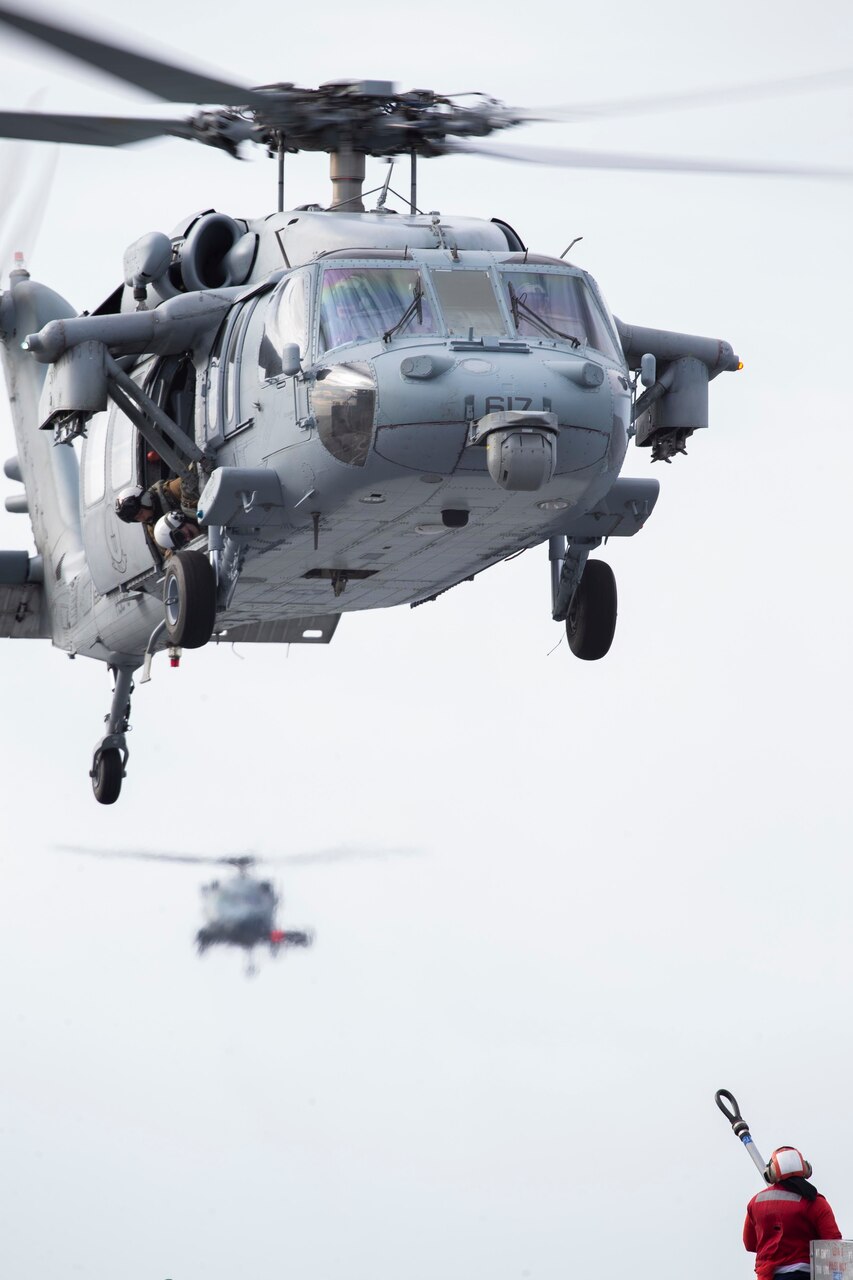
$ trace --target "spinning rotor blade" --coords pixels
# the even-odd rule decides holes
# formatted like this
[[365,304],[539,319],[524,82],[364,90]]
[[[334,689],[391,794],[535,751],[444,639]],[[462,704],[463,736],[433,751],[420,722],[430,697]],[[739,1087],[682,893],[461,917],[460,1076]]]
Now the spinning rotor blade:
[[255,860],[249,857],[237,859],[225,857],[171,853],[165,853],[147,850],[96,849],[91,846],[57,846],[67,852],[84,854],[97,857],[157,861],[185,864],[211,864],[238,863],[242,865],[248,865]]
[[586,104],[567,104],[512,110],[520,120],[530,121],[574,123],[623,116],[727,105],[739,101],[757,100],[761,98],[827,90],[853,85],[853,68],[842,68],[837,70],[762,82],[736,85],[725,88],[710,88],[671,94],[663,94]]
[[419,850],[405,849],[386,850],[367,848],[340,847],[321,850],[311,853],[300,853],[259,857],[252,854],[228,855],[200,855],[141,850],[98,849],[86,846],[64,846],[57,846],[67,852],[87,854],[98,857],[170,862],[184,864],[230,865],[239,868],[246,868],[257,864],[310,866],[361,860],[384,860],[391,857],[417,856]]
[[397,849],[387,850],[364,848],[343,847],[332,848],[311,853],[300,853],[260,858],[263,863],[309,866],[316,865],[324,865],[349,861],[380,860],[396,857],[417,856],[418,851],[410,849]]
[[41,22],[18,11],[0,7],[0,22],[30,36],[117,78],[140,88],[166,101],[217,104],[239,106],[259,105],[269,101],[268,95],[255,93],[252,89],[118,46],[52,23]]
[[119,146],[161,136],[172,136],[193,139],[198,136],[188,122],[170,119],[109,117],[36,113],[0,112],[0,137],[23,140],[102,146]]
[[13,255],[20,252],[26,265],[30,265],[48,203],[59,153],[57,147],[34,148],[18,143],[9,143],[0,150],[0,167],[3,171],[7,190],[13,194],[0,215],[0,281],[13,264]]
[[448,139],[442,145],[443,152],[450,154],[473,154],[492,158],[564,168],[614,170],[709,173],[733,176],[764,176],[801,177],[826,180],[848,181],[853,179],[853,170],[805,165],[770,164],[761,162],[683,157],[663,157],[578,150],[569,148],[546,148],[498,144],[493,146]]

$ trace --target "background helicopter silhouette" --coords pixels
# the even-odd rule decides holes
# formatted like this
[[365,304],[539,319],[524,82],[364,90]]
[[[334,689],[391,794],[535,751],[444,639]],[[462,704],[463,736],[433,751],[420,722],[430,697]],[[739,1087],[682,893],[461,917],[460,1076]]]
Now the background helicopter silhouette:
[[[181,865],[204,865],[234,868],[237,875],[212,880],[200,888],[204,921],[194,938],[200,956],[213,947],[234,947],[247,953],[247,975],[256,973],[254,954],[257,948],[266,949],[274,959],[282,950],[310,947],[314,941],[313,931],[280,926],[277,917],[283,900],[271,880],[253,875],[253,868],[265,865],[281,865],[310,867],[367,859],[384,859],[392,855],[387,851],[341,848],[310,853],[259,857],[249,853],[222,856],[165,851],[118,849],[99,849],[87,846],[63,845],[63,849],[68,852],[109,859],[125,859]],[[394,851],[395,857],[405,851]]]
[[[511,493],[538,492],[535,521],[518,501],[478,531],[470,474],[435,491],[435,511],[420,510],[410,531],[424,538],[459,530],[461,537],[436,539],[434,564],[412,585],[410,568],[393,571],[401,540],[381,546],[393,505],[375,516],[357,566],[345,553],[354,533],[346,524],[346,502],[384,504],[406,467],[440,477],[449,466],[421,428],[414,446],[398,432],[393,438],[398,475],[376,462],[363,493],[348,479],[336,494],[332,471],[287,471],[299,484],[285,494],[287,475],[233,465],[245,444],[223,447],[239,433],[255,428],[245,399],[221,429],[207,416],[207,443],[194,441],[179,405],[190,400],[185,351],[205,335],[198,374],[210,378],[219,356],[206,362],[218,323],[230,314],[222,358],[235,371],[251,317],[263,308],[221,291],[271,280],[264,248],[277,238],[289,268],[316,257],[317,206],[282,224],[256,228],[224,214],[195,218],[175,241],[157,233],[134,243],[125,259],[125,287],[88,318],[55,317],[27,336],[27,348],[51,366],[50,411],[43,422],[64,443],[82,434],[94,403],[109,394],[152,448],[142,454],[179,472],[220,461],[201,497],[208,545],[175,554],[164,568],[162,586],[138,530],[135,545],[115,526],[116,546],[101,533],[117,486],[92,500],[83,539],[98,596],[85,619],[86,581],[48,573],[43,593],[38,562],[6,558],[10,635],[51,633],[64,648],[102,658],[115,671],[115,690],[106,733],[96,747],[91,772],[96,799],[112,804],[125,775],[132,672],[160,646],[198,647],[209,639],[221,614],[229,638],[253,641],[328,641],[342,610],[426,602],[507,555],[547,540],[552,567],[552,615],[565,624],[571,649],[583,659],[600,659],[610,647],[616,620],[616,587],[608,565],[587,558],[605,536],[629,536],[642,527],[658,496],[656,481],[616,481],[630,435],[668,461],[696,428],[707,425],[707,382],[739,364],[729,344],[660,330],[610,323],[602,302],[585,322],[575,308],[534,300],[536,281],[579,279],[552,258],[528,280],[533,259],[515,232],[499,220],[465,238],[464,219],[444,229],[439,216],[417,225],[416,158],[461,152],[562,165],[848,178],[850,172],[821,166],[657,158],[483,145],[479,138],[529,121],[576,116],[574,108],[514,109],[480,95],[471,105],[433,91],[399,92],[387,81],[339,82],[309,91],[286,85],[253,88],[210,77],[3,9],[2,20],[166,99],[217,96],[226,106],[185,119],[142,117],[122,120],[7,112],[0,119],[5,136],[117,145],[163,134],[202,141],[234,154],[241,143],[257,141],[283,161],[288,150],[329,150],[336,213],[322,253],[353,244],[352,218],[365,227],[361,209],[365,155],[408,154],[412,163],[409,224],[390,237],[407,258],[413,238],[458,261],[460,248],[515,250],[517,277],[505,283],[518,342],[497,343],[500,394],[466,395],[460,448],[468,431],[466,461],[475,472],[485,460],[494,483]],[[300,343],[284,342],[274,371],[295,388],[294,441],[305,431],[343,463],[362,467],[367,459],[375,397],[360,365],[304,368]],[[587,347],[583,363],[563,359],[540,402],[505,377],[509,353]],[[178,366],[158,366],[159,393],[136,389],[114,358],[159,348],[180,359]],[[387,307],[377,336],[387,344],[408,326],[423,326],[426,295],[417,281],[411,302],[405,294]],[[412,384],[409,399],[424,399],[430,378],[452,375],[441,357],[406,356],[398,373]],[[104,384],[83,394],[76,381],[85,342],[94,342]],[[560,427],[592,408],[596,387],[600,412],[612,394],[615,427]],[[634,384],[606,364],[625,360],[641,372],[646,392],[630,405]],[[78,547],[56,532],[51,562],[76,566]],[[52,498],[32,499],[34,510],[49,510],[69,497],[73,483],[63,476]],[[561,467],[589,481],[567,498],[555,478]],[[138,307],[147,307],[150,293],[164,310],[132,315],[123,310],[131,294]],[[391,366],[386,360],[379,399],[390,403]],[[507,323],[488,302],[488,331]],[[566,381],[585,387],[578,409]],[[396,253],[384,229],[379,238],[385,256]],[[471,351],[486,350],[471,325]],[[282,600],[282,587],[298,579],[298,590]],[[476,356],[455,361],[473,373]],[[183,306],[194,289],[200,308]],[[19,457],[8,474],[23,479]],[[582,452],[592,439],[601,453]],[[400,483],[393,500],[407,501]],[[453,350],[466,344],[460,329]]]

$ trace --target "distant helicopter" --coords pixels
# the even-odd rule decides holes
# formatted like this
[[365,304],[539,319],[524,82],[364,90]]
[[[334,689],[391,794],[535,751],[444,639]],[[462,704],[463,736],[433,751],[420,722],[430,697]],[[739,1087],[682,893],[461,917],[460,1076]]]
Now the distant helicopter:
[[249,871],[260,862],[318,862],[323,860],[322,855],[273,859],[259,859],[252,855],[214,856],[148,851],[99,850],[65,845],[66,850],[104,857],[116,857],[192,865],[205,864],[237,868],[237,875],[223,879],[215,879],[201,888],[204,923],[197,933],[195,940],[199,955],[216,946],[238,947],[248,953],[247,974],[255,974],[254,952],[257,947],[266,948],[274,958],[283,948],[308,947],[313,944],[313,933],[305,930],[282,929],[276,922],[276,913],[282,902],[272,882],[252,876]]
[[[610,650],[618,599],[612,569],[589,554],[610,536],[630,537],[643,527],[658,498],[657,480],[619,478],[630,439],[669,462],[708,421],[708,383],[741,363],[725,341],[625,324],[612,316],[592,276],[567,261],[532,252],[507,222],[420,212],[416,159],[461,152],[580,167],[689,170],[850,178],[850,171],[483,145],[486,135],[533,120],[583,118],[596,110],[517,110],[478,94],[467,103],[429,91],[402,92],[383,81],[345,81],[305,90],[288,83],[252,88],[199,73],[0,7],[0,21],[168,101],[225,103],[187,119],[109,118],[1,112],[0,137],[115,146],[164,135],[204,142],[235,156],[243,143],[258,143],[279,159],[279,211],[254,219],[207,210],[183,219],[171,234],[145,234],[125,252],[121,281],[111,295],[83,315],[18,265],[0,299],[0,345],[18,447],[4,472],[25,490],[6,499],[6,510],[30,514],[37,554],[0,552],[0,636],[49,639],[62,650],[104,661],[115,678],[112,704],[89,770],[95,798],[115,803],[125,776],[133,675],[163,649],[200,648],[212,639],[264,643],[329,643],[343,611],[423,604],[518,551],[548,542],[552,613],[579,659],[598,660]],[[164,559],[141,527],[117,519],[116,499],[176,477],[198,486],[196,536]],[[287,152],[328,151],[334,200],[284,211],[283,165]],[[389,210],[391,169],[371,211],[362,203],[366,155],[411,159],[408,211]]]

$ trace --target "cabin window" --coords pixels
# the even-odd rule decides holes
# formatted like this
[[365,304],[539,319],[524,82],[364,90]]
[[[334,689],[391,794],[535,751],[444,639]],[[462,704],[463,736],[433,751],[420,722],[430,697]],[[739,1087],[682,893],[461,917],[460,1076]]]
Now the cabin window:
[[261,380],[265,381],[282,376],[282,364],[281,353],[285,344],[297,343],[304,362],[307,352],[307,285],[305,272],[286,278],[273,295],[268,306],[258,354],[259,375]]
[[[108,414],[100,413],[93,417],[88,426],[83,459],[83,488],[85,505],[90,506],[104,499],[106,484],[106,455]],[[118,413],[114,411],[115,417],[119,417]],[[126,418],[121,425],[126,424]],[[130,429],[127,423],[128,434]]]
[[424,292],[421,274],[416,268],[386,267],[341,267],[324,270],[320,309],[319,348],[321,352],[350,343],[382,339],[386,333],[407,337],[416,334],[436,334],[437,328],[432,308]]
[[456,269],[432,269],[431,278],[437,293],[448,333],[459,338],[506,335],[506,321],[503,315],[488,271]]
[[513,271],[503,272],[504,287],[515,330],[519,336],[565,341],[590,347],[621,363],[622,358],[598,305],[581,277],[557,272]]
[[113,489],[118,490],[130,484],[133,479],[133,461],[136,432],[127,418],[120,414],[116,414],[112,422],[111,437],[110,479]]

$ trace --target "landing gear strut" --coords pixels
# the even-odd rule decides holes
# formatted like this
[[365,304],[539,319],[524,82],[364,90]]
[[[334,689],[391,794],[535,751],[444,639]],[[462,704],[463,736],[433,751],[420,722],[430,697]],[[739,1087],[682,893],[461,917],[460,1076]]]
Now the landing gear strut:
[[613,571],[607,563],[599,560],[589,560],[589,552],[600,544],[600,539],[572,539],[567,544],[564,536],[550,538],[549,549],[552,571],[552,615],[555,621],[565,621],[568,643],[573,654],[585,661],[599,660],[608,653],[614,636],[617,617],[617,591]]
[[110,712],[105,718],[107,732],[95,748],[90,776],[96,800],[102,804],[113,804],[119,797],[129,755],[126,743],[126,734],[129,728],[131,700],[135,667],[127,666],[110,667],[115,679],[115,684]]

